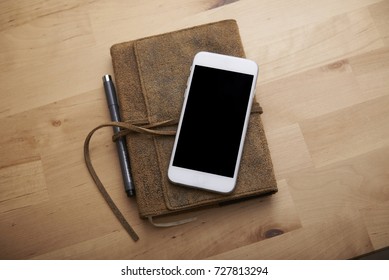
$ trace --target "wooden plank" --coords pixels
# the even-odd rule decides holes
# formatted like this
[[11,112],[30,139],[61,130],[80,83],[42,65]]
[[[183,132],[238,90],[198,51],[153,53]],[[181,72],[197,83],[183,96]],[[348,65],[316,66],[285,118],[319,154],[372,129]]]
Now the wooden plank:
[[[99,236],[101,232],[106,233],[121,228],[94,185],[86,169],[82,153],[84,140],[88,132],[94,127],[109,120],[109,115],[105,100],[103,89],[96,91],[91,91],[82,95],[56,102],[30,111],[14,115],[10,118],[5,118],[0,121],[1,130],[9,132],[0,139],[8,149],[2,148],[1,152],[5,155],[5,159],[2,163],[7,164],[9,172],[18,172],[21,186],[29,180],[27,169],[16,168],[22,162],[29,161],[31,156],[38,157],[41,173],[36,175],[36,180],[40,179],[45,182],[45,190],[50,194],[50,198],[42,194],[38,203],[30,203],[29,207],[21,207],[20,202],[11,214],[0,215],[0,231],[3,237],[10,240],[16,238],[21,242],[7,242],[2,248],[1,256],[7,256],[11,258],[20,258],[41,254],[58,246],[65,246]],[[102,178],[104,183],[111,184],[113,178],[118,178],[116,185],[119,191],[116,196],[125,198],[114,144],[111,140],[112,129],[106,129],[96,135],[92,142],[92,159],[96,164],[97,171],[108,176]],[[138,218],[135,204],[130,204],[133,208],[123,212],[133,211],[134,217]],[[10,187],[17,187],[16,182],[11,182]],[[0,206],[8,207],[5,201]],[[90,231],[94,224],[96,231]],[[106,167],[107,162],[111,167]]]
[[0,30],[4,30],[19,26],[30,22],[36,19],[45,17],[53,14],[60,13],[64,11],[73,9],[88,2],[88,0],[73,0],[64,2],[62,1],[35,0],[29,1],[18,0],[14,0],[11,4],[4,1],[0,2],[0,9],[1,13],[0,22]]
[[353,211],[364,208],[383,203],[389,200],[389,192],[387,191],[389,187],[388,175],[389,165],[389,151],[388,147],[384,147],[359,156],[318,168],[313,168],[309,170],[297,172],[288,176],[287,180],[290,186],[290,190],[296,204],[302,223],[306,225],[317,223],[321,219],[326,219],[335,215],[343,216],[347,215],[348,211]]
[[213,0],[205,1],[187,0],[178,2],[175,0],[156,0],[150,2],[138,1],[134,4],[133,2],[123,1],[107,2],[99,1],[88,5],[88,13],[93,27],[96,40],[99,45],[103,44],[108,49],[112,44],[170,31],[180,28],[176,25],[171,30],[171,24],[175,25],[183,19],[201,14],[205,11],[212,11],[220,7],[228,7],[232,1],[227,1]]
[[299,126],[295,124],[271,131],[267,133],[268,143],[274,167],[275,174],[278,179],[285,178],[285,174],[295,171],[313,166],[312,161],[305,142]]
[[304,120],[301,124],[301,128],[306,142],[312,158],[316,166],[322,166],[369,152],[373,150],[389,146],[389,95],[385,96],[361,103],[348,108],[315,118]]
[[243,38],[249,40],[248,42],[254,42],[249,38],[260,36],[265,37],[304,26],[327,20],[335,16],[344,14],[367,7],[376,3],[381,2],[381,0],[345,0],[341,2],[334,0],[321,0],[313,2],[305,0],[296,0],[292,2],[285,0],[270,1],[262,0],[241,0],[218,9],[213,9],[191,16],[183,17],[176,21],[167,21],[160,26],[156,27],[159,33],[177,29],[178,28],[188,27],[194,24],[201,24],[211,21],[215,21],[230,18],[236,19],[241,27],[241,31]]
[[[90,185],[85,184],[78,186],[62,186],[68,189],[67,195],[60,196],[57,194],[55,200],[50,197],[49,201],[23,208],[16,209],[11,213],[4,215],[0,215],[0,232],[2,236],[0,256],[1,259],[24,259],[31,258],[37,255],[43,254],[55,249],[66,247],[72,244],[95,238],[102,233],[106,234],[121,229],[121,227],[108,207],[105,207],[105,203],[99,194],[90,191]],[[133,242],[129,237],[127,242]]]
[[86,48],[91,48],[95,46],[94,37],[87,12],[81,8],[72,8],[40,17],[29,23],[10,29],[3,30],[0,34],[1,53],[2,59],[0,63],[2,73],[12,72],[19,68],[30,69],[34,67],[46,65],[51,60],[60,57],[72,55],[73,53]]
[[[97,253],[105,258],[155,259],[169,259],[173,258],[184,259],[202,258],[261,241],[271,237],[298,229],[300,225],[299,220],[295,213],[293,204],[285,181],[279,181],[280,193],[275,196],[266,197],[228,206],[198,211],[184,215],[185,217],[196,216],[197,220],[185,225],[169,228],[155,228],[146,221],[142,221],[142,226],[138,229],[141,239],[136,243],[132,242],[124,231],[109,233],[98,238],[70,246],[41,255],[35,257],[39,259],[68,258],[92,258]],[[173,220],[171,216],[165,219]],[[180,219],[181,215],[173,219]],[[118,242],[112,243],[113,239]],[[274,204],[279,205],[274,208]]]
[[[387,200],[386,202],[377,204],[373,204],[361,210],[361,213],[370,236],[375,250],[383,248],[388,247],[389,243],[389,203]],[[389,181],[387,174],[386,181]]]
[[265,69],[260,78],[260,82],[266,82],[297,73],[320,66],[324,64],[334,63],[347,57],[356,55],[381,48],[384,44],[367,9],[363,9],[333,17],[331,19],[291,30],[285,32],[268,38],[263,38],[264,44],[247,51],[258,63],[260,68]]
[[49,195],[47,189],[41,161],[38,158],[37,160],[1,168],[0,169],[0,184],[1,188],[0,197],[0,215],[13,210],[41,203],[49,199]]
[[389,16],[388,18],[389,10],[389,2],[387,1],[381,1],[371,6],[370,5],[369,10],[380,33],[385,43],[386,47],[389,47]]
[[389,92],[389,47],[386,47],[379,50],[371,52],[362,56],[353,57],[349,61],[356,79],[358,86],[365,96],[371,99],[384,95],[387,95]]
[[356,212],[354,216],[348,217],[333,217],[329,220],[323,219],[319,223],[279,236],[248,246],[242,247],[223,254],[213,256],[211,259],[263,259],[270,260],[274,259],[279,260],[285,259],[289,260],[298,259],[304,260],[313,259],[347,259],[371,251],[372,247],[370,240],[365,227],[361,223],[360,218]]
[[[366,6],[378,1],[355,1],[351,2],[327,1],[315,2],[314,6],[308,1],[275,1],[258,4],[258,1],[239,1],[223,8],[205,12],[195,16],[185,18],[181,21],[168,23],[159,27],[158,32],[190,26],[194,23],[200,24],[215,20],[230,18],[237,19],[241,32],[242,40],[248,57],[255,60],[261,69],[264,69],[259,76],[259,82],[263,83],[304,71],[326,64],[333,63],[351,55],[355,55],[380,48],[384,44],[369,12]],[[284,16],[275,16],[275,12]]]
[[260,85],[257,95],[259,101],[264,109],[264,113],[262,116],[266,128],[270,130],[277,129],[297,123],[306,119],[319,116],[371,99],[370,95],[365,93],[359,87],[356,79],[348,60],[342,60],[335,63],[327,65],[282,79],[282,83],[276,81]]

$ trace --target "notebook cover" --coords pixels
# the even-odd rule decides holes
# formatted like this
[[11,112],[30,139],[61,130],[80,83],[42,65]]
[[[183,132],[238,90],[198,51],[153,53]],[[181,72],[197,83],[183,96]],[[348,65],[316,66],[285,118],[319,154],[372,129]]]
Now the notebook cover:
[[[112,45],[111,54],[122,120],[139,123],[154,123],[170,119],[178,119],[182,107],[187,80],[192,62],[196,52],[205,51],[241,57],[245,57],[236,20],[225,20],[128,42]],[[259,113],[251,113],[236,189],[229,195],[212,193],[202,190],[179,186],[170,183],[167,177],[167,171],[175,137],[169,136],[155,136],[133,133],[127,136],[127,142],[140,217],[156,216],[253,196],[277,192],[277,187],[266,139]],[[169,127],[165,129],[175,129],[175,127]]]

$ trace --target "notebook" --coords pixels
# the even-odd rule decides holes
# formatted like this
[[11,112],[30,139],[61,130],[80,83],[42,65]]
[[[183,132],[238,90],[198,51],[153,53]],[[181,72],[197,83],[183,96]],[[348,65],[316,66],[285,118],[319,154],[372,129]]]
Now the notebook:
[[[123,131],[122,135],[126,134],[127,146],[130,158],[131,171],[135,186],[137,204],[140,217],[152,219],[158,216],[192,210],[211,205],[216,205],[277,192],[277,187],[270,155],[261,119],[262,109],[255,99],[253,103],[236,186],[231,194],[220,194],[173,184],[168,180],[167,172],[174,141],[174,133],[183,103],[186,84],[194,56],[197,52],[205,51],[241,57],[245,56],[236,20],[225,20],[113,45],[110,49],[121,116],[123,122],[131,126],[122,125]],[[143,130],[133,129],[134,127],[147,128]]]

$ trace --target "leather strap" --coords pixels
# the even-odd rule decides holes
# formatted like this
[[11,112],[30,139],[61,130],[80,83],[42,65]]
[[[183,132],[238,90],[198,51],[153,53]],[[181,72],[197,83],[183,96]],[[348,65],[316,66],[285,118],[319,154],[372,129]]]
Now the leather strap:
[[112,126],[110,127],[116,126],[122,129],[119,134],[113,136],[113,142],[120,137],[127,134],[132,131],[137,132],[155,135],[175,135],[177,131],[163,130],[154,130],[150,128],[152,128],[169,125],[175,124],[178,122],[175,120],[169,120],[162,122],[143,126],[143,127],[135,125],[130,123],[124,122],[111,122],[104,124],[98,126],[91,131],[87,136],[84,143],[84,157],[86,165],[91,176],[100,192],[107,203],[116,217],[124,228],[132,238],[135,242],[139,239],[138,235],[127,221],[112,199],[99,178],[96,173],[91,161],[89,149],[90,141],[94,133],[98,130],[102,128]]

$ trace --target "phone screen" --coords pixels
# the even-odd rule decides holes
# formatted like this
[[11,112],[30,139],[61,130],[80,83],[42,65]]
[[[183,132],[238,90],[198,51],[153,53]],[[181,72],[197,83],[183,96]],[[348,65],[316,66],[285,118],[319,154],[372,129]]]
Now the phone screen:
[[249,103],[250,93],[254,77],[253,75],[217,69],[203,66],[195,65],[185,110],[183,117],[180,134],[177,143],[173,165],[179,167],[233,178],[237,160],[247,108]]

